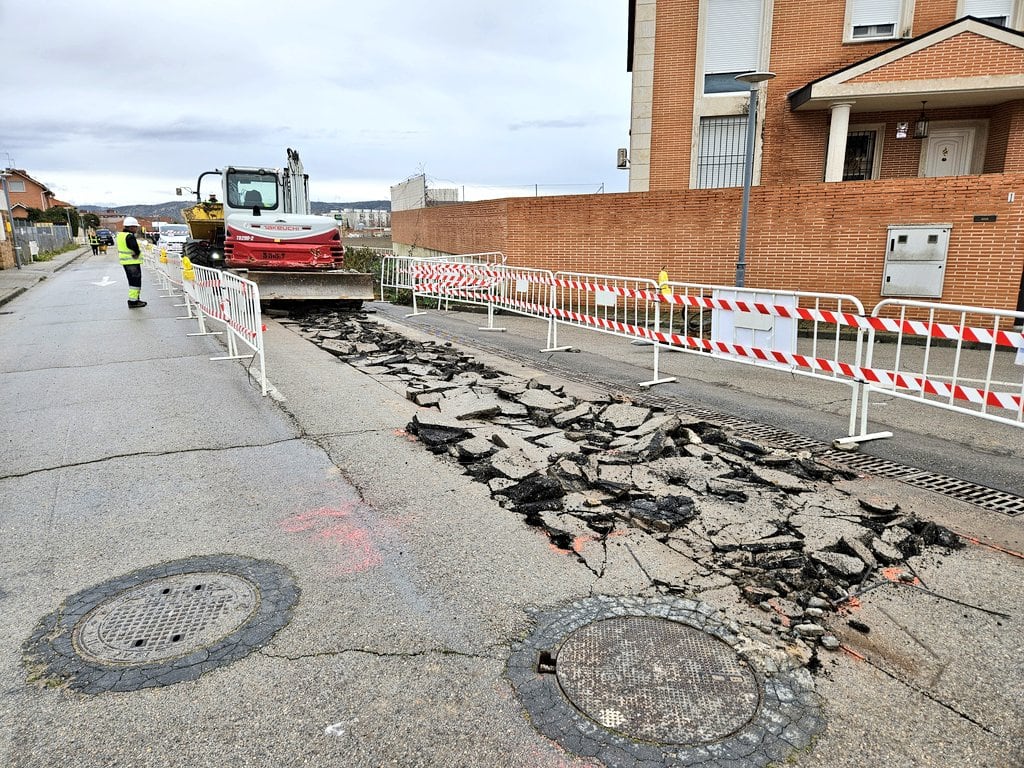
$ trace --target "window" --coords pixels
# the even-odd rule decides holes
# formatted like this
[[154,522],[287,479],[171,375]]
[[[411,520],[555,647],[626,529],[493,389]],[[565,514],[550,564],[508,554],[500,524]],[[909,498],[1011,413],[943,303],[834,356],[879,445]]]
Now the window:
[[1013,0],[962,0],[960,16],[970,16],[1002,26],[1008,26],[1013,9]]
[[848,133],[842,181],[855,181],[868,180],[872,178],[874,151],[876,136],[875,131],[857,131]]
[[902,0],[847,0],[847,10],[848,40],[859,40],[889,39],[900,35],[903,9]]
[[237,209],[258,207],[263,210],[274,209],[278,207],[277,192],[277,175],[272,172],[250,172],[232,171],[227,174],[227,207]]
[[761,47],[762,11],[762,0],[707,0],[704,45],[704,94],[748,91],[749,86],[734,79],[736,75],[759,69]]
[[8,180],[8,188],[11,193],[23,193],[26,191],[25,182],[22,180]]
[[747,120],[747,116],[703,117],[700,122],[700,137],[697,166],[697,188],[714,188],[742,186],[745,160]]

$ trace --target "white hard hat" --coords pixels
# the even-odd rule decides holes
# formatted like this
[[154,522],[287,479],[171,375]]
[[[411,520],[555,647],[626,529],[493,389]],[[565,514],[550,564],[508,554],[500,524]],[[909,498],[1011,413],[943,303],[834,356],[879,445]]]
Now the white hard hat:
[[123,226],[140,226],[136,218],[129,216],[124,218]]

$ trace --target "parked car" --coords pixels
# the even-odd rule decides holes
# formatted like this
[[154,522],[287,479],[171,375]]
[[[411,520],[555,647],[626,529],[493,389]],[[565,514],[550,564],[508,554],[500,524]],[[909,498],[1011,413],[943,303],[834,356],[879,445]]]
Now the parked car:
[[113,233],[108,229],[99,229],[95,232],[100,245],[113,246],[115,242]]

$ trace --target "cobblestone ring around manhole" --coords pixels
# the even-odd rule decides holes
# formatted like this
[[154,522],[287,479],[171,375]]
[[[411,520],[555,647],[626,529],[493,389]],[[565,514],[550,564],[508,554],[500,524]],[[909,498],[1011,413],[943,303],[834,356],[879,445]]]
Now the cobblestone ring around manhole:
[[575,754],[599,758],[605,765],[626,768],[655,765],[757,768],[785,759],[793,750],[806,747],[823,727],[819,701],[808,671],[767,672],[736,651],[741,639],[735,626],[725,623],[710,606],[691,600],[600,597],[580,601],[560,610],[538,615],[536,631],[512,652],[507,673],[537,729]]
[[67,599],[59,611],[45,617],[25,647],[26,661],[31,671],[30,678],[65,682],[73,689],[88,693],[135,690],[195,679],[208,671],[235,661],[268,642],[289,620],[299,592],[286,568],[271,562],[230,555],[218,555],[171,562],[140,570],[87,589]]

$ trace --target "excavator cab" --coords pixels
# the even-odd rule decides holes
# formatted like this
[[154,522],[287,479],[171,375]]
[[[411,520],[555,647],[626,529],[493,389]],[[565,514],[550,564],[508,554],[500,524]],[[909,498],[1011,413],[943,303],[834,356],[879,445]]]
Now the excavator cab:
[[251,214],[258,217],[263,211],[277,211],[281,208],[279,191],[281,187],[280,179],[276,171],[263,170],[237,169],[228,167],[224,175],[224,184],[226,192],[226,215],[234,212]]

